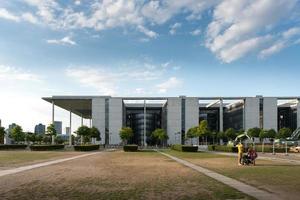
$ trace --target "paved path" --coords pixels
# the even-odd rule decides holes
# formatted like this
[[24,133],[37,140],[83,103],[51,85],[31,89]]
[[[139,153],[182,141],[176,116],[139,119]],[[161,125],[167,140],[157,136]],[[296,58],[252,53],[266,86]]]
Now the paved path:
[[12,169],[5,170],[1,170],[0,173],[0,177],[7,175],[9,175],[33,169],[42,167],[59,163],[67,161],[72,160],[89,156],[101,153],[102,152],[95,152],[93,153],[84,154],[76,156],[75,156],[68,158],[59,159],[51,161],[41,163],[25,166],[20,167]]
[[281,198],[276,195],[256,188],[231,178],[227,177],[223,175],[207,169],[191,163],[187,161],[178,158],[162,152],[158,151],[156,151],[163,155],[168,157],[184,165],[193,169],[222,183],[236,189],[237,190],[243,193],[253,197],[259,200],[280,200]]
[[[265,160],[278,161],[292,164],[296,164],[298,165],[300,164],[300,160],[296,159],[293,159],[287,156],[287,158],[282,158],[271,155],[266,154],[265,153],[263,157],[262,154],[259,154],[257,159],[260,160]],[[204,151],[206,152],[216,154],[222,155],[231,156],[237,157],[237,153],[222,152],[212,151]]]

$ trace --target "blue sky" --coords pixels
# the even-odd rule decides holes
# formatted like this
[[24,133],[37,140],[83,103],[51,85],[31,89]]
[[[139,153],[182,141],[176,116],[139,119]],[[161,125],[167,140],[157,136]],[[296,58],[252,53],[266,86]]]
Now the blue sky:
[[[272,96],[300,96],[299,84],[300,62],[299,56],[300,48],[300,0],[183,0],[179,1],[167,0],[152,1],[148,0],[73,0],[64,1],[44,0],[13,0],[0,2],[0,78],[1,92],[0,117],[5,126],[12,122],[20,123],[26,130],[32,130],[34,124],[41,122],[48,124],[51,119],[51,106],[39,98],[43,96],[60,95],[102,95],[125,96],[253,96],[257,95]],[[68,113],[57,108],[56,119],[61,120],[67,125]],[[74,116],[75,122],[79,124],[79,118]]]

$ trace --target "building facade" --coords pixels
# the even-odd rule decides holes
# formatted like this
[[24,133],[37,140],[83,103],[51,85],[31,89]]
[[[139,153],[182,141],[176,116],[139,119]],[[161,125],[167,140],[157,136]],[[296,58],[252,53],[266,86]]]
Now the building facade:
[[53,122],[54,120],[54,107],[58,106],[70,112],[70,128],[72,125],[72,113],[86,119],[90,119],[91,125],[97,127],[101,134],[101,143],[106,144],[120,144],[119,131],[122,127],[127,126],[131,127],[134,131],[134,136],[131,142],[141,145],[151,145],[151,132],[157,128],[165,129],[169,137],[168,144],[179,144],[183,143],[185,135],[189,128],[196,126],[203,120],[207,120],[209,128],[213,131],[224,131],[229,128],[233,128],[236,130],[247,130],[255,127],[278,130],[283,127],[287,127],[294,130],[300,126],[300,97],[265,97],[261,96],[251,97],[188,97],[184,96],[174,97],[121,97],[99,96],[55,96],[42,98],[53,104]]
[[34,133],[37,134],[45,134],[45,125],[44,125],[40,123],[36,125],[34,129]]

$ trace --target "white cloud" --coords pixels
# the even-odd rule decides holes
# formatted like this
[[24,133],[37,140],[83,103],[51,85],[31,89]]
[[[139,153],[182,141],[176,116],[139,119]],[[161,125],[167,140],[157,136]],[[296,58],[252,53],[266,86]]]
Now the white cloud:
[[33,24],[37,24],[38,22],[38,20],[35,16],[28,12],[22,14],[22,19],[25,21],[29,22]]
[[190,33],[191,35],[196,36],[200,35],[201,33],[201,29],[196,29],[191,32]]
[[[300,28],[298,27],[293,27],[283,32],[277,37],[276,41],[271,44],[271,46],[265,47],[267,48],[261,50],[259,54],[260,59],[261,58],[265,58],[270,56],[281,51],[282,50],[292,45],[298,44],[297,43],[297,38],[299,37],[300,33]],[[296,41],[293,40],[296,39]]]
[[168,90],[180,87],[181,85],[182,87],[182,81],[175,77],[170,77],[169,79],[161,83],[156,85],[156,89],[157,88],[159,93],[166,93]]
[[[244,0],[224,0],[214,9],[213,20],[208,26],[207,33],[206,46],[221,59],[226,62],[231,62],[246,55],[249,51],[254,52],[259,51],[265,47],[264,45],[259,45],[255,42],[257,38],[265,45],[269,41],[270,37],[265,37],[270,30],[283,20],[286,19],[293,10],[297,0],[276,0],[278,1],[266,0],[263,1],[259,0],[248,1]],[[239,46],[246,48],[239,51],[235,48]],[[232,52],[237,53],[231,55],[227,52]]]
[[4,65],[0,65],[0,80],[9,81],[41,81],[40,77],[36,74],[25,71],[21,69]]
[[159,35],[157,33],[148,29],[143,26],[139,25],[138,28],[139,31],[143,33],[147,36],[151,38],[155,38]]
[[66,45],[76,45],[76,42],[72,40],[69,36],[67,36],[61,39],[53,39],[47,40],[47,43],[51,44]]
[[81,1],[79,0],[75,0],[74,3],[76,5],[80,5],[81,3]]
[[3,19],[11,20],[17,22],[21,21],[20,20],[19,17],[10,12],[4,8],[0,8],[0,18],[5,18]]
[[179,29],[182,25],[183,24],[176,22],[178,23],[176,23],[171,26],[170,27],[170,31],[168,32],[172,35],[175,35],[178,28]]

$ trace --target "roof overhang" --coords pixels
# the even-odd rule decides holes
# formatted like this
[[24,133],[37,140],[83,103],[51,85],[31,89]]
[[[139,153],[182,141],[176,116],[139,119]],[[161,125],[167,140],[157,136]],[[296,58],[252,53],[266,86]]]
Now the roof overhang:
[[92,117],[92,97],[88,96],[54,96],[52,97],[43,97],[42,99],[59,107],[68,111],[70,111],[75,114],[82,117],[87,119],[91,119]]

